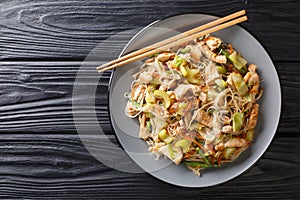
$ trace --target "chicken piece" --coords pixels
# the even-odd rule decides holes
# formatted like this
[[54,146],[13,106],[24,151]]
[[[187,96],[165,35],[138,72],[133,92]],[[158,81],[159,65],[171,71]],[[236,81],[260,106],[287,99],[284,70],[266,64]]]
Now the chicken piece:
[[187,112],[181,120],[180,119],[180,124],[183,128],[188,129],[192,121],[192,116],[190,112]]
[[151,104],[151,108],[150,106],[149,112],[160,119],[164,121],[167,121],[169,116],[169,114],[167,110],[163,107],[157,104],[153,104],[152,106]]
[[131,116],[134,116],[140,111],[138,110],[137,109],[133,104],[132,102],[128,101],[126,106],[126,110],[127,114]]
[[222,127],[222,132],[225,133],[232,133],[233,131],[233,127],[231,125],[227,125],[227,126]]
[[[205,146],[210,144],[213,145],[213,144],[217,137],[218,139],[221,133],[218,129],[212,129],[214,130],[210,130],[206,132],[205,139]],[[213,149],[213,146],[209,147],[212,149]],[[208,148],[206,147],[205,147],[206,149]]]
[[204,111],[203,110],[199,110],[195,112],[192,118],[193,119],[204,125],[208,127],[212,127],[212,116],[208,114]]
[[226,57],[223,55],[218,55],[212,51],[211,50],[205,43],[206,42],[201,41],[199,42],[198,43],[198,44],[202,53],[209,59],[215,62],[225,64],[227,61]]
[[222,142],[214,146],[215,150],[220,151],[218,150],[223,150],[225,148],[240,147],[245,147],[249,144],[248,143],[246,139],[236,138],[232,138],[234,139],[231,139],[224,143]]
[[135,90],[133,93],[132,98],[135,102],[136,100],[138,104],[139,103],[143,100],[145,96],[146,86],[144,85],[139,85]]
[[173,146],[166,145],[161,147],[158,150],[158,152],[166,156],[171,160],[177,165],[180,164],[181,160],[182,160],[183,156],[182,150],[180,148],[176,148]]
[[152,117],[151,119],[150,117],[151,127],[151,136],[155,142],[159,142],[160,140],[158,136],[158,134],[165,126],[166,128],[167,123],[163,120],[157,117]]
[[205,38],[205,41],[207,45],[210,49],[212,51],[213,51],[219,47],[221,45],[222,41],[220,38],[214,37],[213,36],[209,36],[206,40]]
[[255,94],[256,96],[259,92],[259,86],[260,80],[258,75],[256,71],[257,67],[256,65],[252,64],[250,64],[248,68],[249,72],[246,74],[244,78],[245,82],[248,82],[252,87],[250,91],[250,94]]
[[159,86],[159,90],[163,91],[167,91],[168,87],[167,85],[163,85],[163,84]]
[[225,55],[217,55],[215,59],[217,63],[226,63],[227,61],[227,59]]
[[140,125],[139,132],[139,137],[145,139],[146,139],[150,136],[150,132],[146,129],[146,116],[144,113],[141,115],[139,115],[139,121]]
[[220,78],[220,75],[217,70],[213,62],[210,62],[206,68],[205,70],[206,80],[206,84],[208,84],[212,82],[216,79]]
[[159,148],[162,148],[160,147],[165,146],[165,142],[156,142],[154,146],[149,147],[148,151],[153,152],[157,152]]
[[172,57],[176,56],[175,55],[175,53],[171,53],[165,52],[163,53],[161,53],[157,55],[156,59],[159,61],[164,62],[169,60],[173,58]]
[[202,53],[198,45],[191,45],[189,46],[191,49],[190,55],[192,62],[196,63],[200,63],[201,58],[200,60],[201,56],[202,58]]
[[139,80],[144,83],[147,84],[151,82],[153,78],[153,71],[152,73],[147,71],[143,72],[142,72],[139,77]]
[[174,91],[176,98],[176,99],[180,99],[184,97],[186,95],[190,94],[190,96],[194,96],[196,93],[200,91],[200,88],[196,86],[189,84],[179,84],[177,88]]
[[230,87],[233,88],[235,87],[231,76],[233,74],[229,74],[227,77],[226,83],[227,81],[228,85],[232,86]]
[[176,103],[173,103],[169,109],[169,113],[176,113],[178,111],[179,107],[179,103],[178,102],[174,102]]
[[199,96],[199,98],[202,102],[206,102],[207,100],[207,94],[203,92],[201,92]]
[[259,109],[259,104],[254,104],[251,111],[249,120],[248,127],[246,128],[251,129],[255,128],[256,124],[257,124]]

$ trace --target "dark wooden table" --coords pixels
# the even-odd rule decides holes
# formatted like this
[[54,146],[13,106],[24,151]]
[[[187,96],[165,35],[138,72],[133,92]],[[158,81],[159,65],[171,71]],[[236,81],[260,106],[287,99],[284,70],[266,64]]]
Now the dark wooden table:
[[[300,95],[300,33],[300,0],[244,0],[213,0],[155,0],[151,1],[127,0],[2,0],[0,4],[0,116],[0,199],[10,198],[93,199],[252,199],[300,199]],[[72,114],[72,88],[78,69],[87,55],[97,44],[118,33],[132,29],[139,29],[156,20],[177,14],[190,13],[207,13],[223,16],[242,9],[246,9],[249,20],[242,25],[259,39],[273,59],[281,81],[283,100],[281,120],[273,142],[260,160],[247,172],[231,181],[214,187],[193,189],[177,187],[163,182],[145,173],[135,174],[122,172],[109,168],[90,155],[82,143],[77,133]],[[110,72],[106,72],[98,84],[96,109],[98,119],[107,137],[117,144],[116,138],[110,124],[107,105],[107,94]],[[133,34],[120,34],[114,45],[105,47],[107,52],[113,58],[118,54]],[[91,114],[82,108],[82,126],[88,126]],[[97,78],[98,73],[90,70],[88,74],[92,80]],[[76,98],[83,99],[91,97],[83,95]]]

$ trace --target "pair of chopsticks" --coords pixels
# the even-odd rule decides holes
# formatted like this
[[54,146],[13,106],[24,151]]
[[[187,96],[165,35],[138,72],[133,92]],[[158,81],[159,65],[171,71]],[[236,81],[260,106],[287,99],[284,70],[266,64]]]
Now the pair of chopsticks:
[[150,56],[165,50],[165,51],[173,47],[184,43],[200,37],[226,28],[242,22],[247,20],[247,16],[241,16],[246,13],[245,9],[240,11],[232,14],[216,20],[208,23],[187,31],[167,39],[151,45],[130,53],[119,58],[109,62],[97,67],[99,73],[107,71],[138,60],[148,56]]

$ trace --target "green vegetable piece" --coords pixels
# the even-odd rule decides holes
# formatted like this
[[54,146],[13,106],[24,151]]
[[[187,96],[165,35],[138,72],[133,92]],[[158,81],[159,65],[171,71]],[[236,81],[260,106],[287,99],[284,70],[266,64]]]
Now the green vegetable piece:
[[251,100],[252,102],[252,99],[251,94],[250,96],[249,94],[245,96],[245,99],[250,102]]
[[220,49],[221,54],[225,55],[227,59],[231,61],[230,56],[229,58],[230,54],[228,52],[222,49]]
[[172,74],[172,70],[168,70],[164,72],[168,73],[166,74]]
[[197,69],[192,69],[189,71],[189,75],[192,76],[197,76],[195,75],[199,74],[199,70]]
[[152,129],[151,123],[152,122],[148,121],[146,123],[146,130],[150,132],[151,132],[151,127]]
[[226,83],[223,79],[216,79],[215,82],[218,86],[222,88],[226,88],[228,84],[227,85],[227,81]]
[[159,97],[163,98],[164,102],[164,107],[166,108],[170,107],[171,103],[171,100],[168,94],[165,92],[161,90],[155,90],[154,93],[153,93],[155,97]]
[[209,99],[212,100],[216,98],[218,96],[219,92],[218,92],[213,88],[209,88],[207,94]]
[[195,84],[200,84],[200,80],[197,78],[193,76],[188,76],[187,79],[190,83]]
[[199,74],[199,70],[197,69],[190,69],[192,70],[188,70],[187,80],[191,83],[194,84],[200,84],[200,78],[199,80],[196,76]]
[[190,144],[189,141],[185,139],[182,139],[180,140],[175,143],[175,147],[177,148],[181,148],[184,154],[185,153],[189,151]]
[[168,134],[166,130],[167,129],[162,129],[158,134],[160,140],[161,140],[168,144],[172,142],[173,141],[173,137]]
[[167,145],[169,154],[171,159],[174,159],[175,155],[175,153],[174,149],[173,149],[171,144],[169,144]]
[[191,50],[191,48],[187,47],[186,48],[180,49],[179,53],[182,54],[189,53]]
[[198,146],[196,149],[203,160],[205,164],[209,165],[210,167],[211,165],[211,164],[206,157],[202,151]]
[[198,131],[202,130],[203,127],[204,126],[199,123],[192,123],[189,128],[189,130],[193,131],[191,130],[197,130]]
[[189,71],[188,67],[186,67],[182,65],[180,67],[180,71],[184,77],[187,77],[189,73]]
[[148,103],[155,103],[156,99],[153,93],[154,87],[150,87],[152,86],[148,87],[146,92],[145,101]]
[[190,161],[185,161],[181,163],[184,164],[186,166],[192,167],[195,168],[208,168],[212,166],[203,163]]
[[140,107],[141,109],[141,105],[138,103],[136,102],[138,101],[133,100],[132,102],[135,107],[139,109]]
[[151,85],[157,85],[161,84],[160,80],[157,78],[153,78],[150,82]]
[[221,74],[225,75],[227,72],[226,68],[225,68],[221,66],[216,66],[216,68],[219,74]]
[[223,157],[226,159],[230,159],[234,153],[237,149],[232,147],[228,148],[225,148],[223,151]]
[[145,112],[146,119],[147,118],[152,118],[153,116],[151,113],[147,112]]
[[158,55],[160,54],[158,53],[157,53],[150,55],[149,58],[152,58],[157,56]]
[[189,103],[184,102],[180,102],[179,105],[179,109],[183,109],[187,108],[188,104]]
[[178,55],[176,56],[175,57],[173,61],[173,65],[178,68],[185,60],[179,56]]
[[200,37],[199,40],[201,41],[205,39],[206,35],[204,35]]
[[244,73],[246,72],[244,68],[244,67],[247,63],[247,61],[239,54],[238,54],[235,52],[231,54],[230,54],[226,51],[222,49],[220,49],[220,51],[222,54],[226,56],[226,57],[235,67],[236,68],[241,72]]
[[187,108],[188,104],[184,102],[181,102],[180,104],[179,102],[178,111],[177,113],[180,115],[183,115],[184,114],[184,110]]
[[246,133],[246,140],[251,141],[253,141],[254,135],[254,129],[250,129],[252,130],[248,130]]
[[241,75],[237,73],[232,73],[231,77],[238,92],[241,96],[246,96],[244,95],[248,94],[248,88]]
[[233,52],[233,53],[229,55],[229,58],[232,62],[235,67],[239,70],[241,70],[247,63],[247,61],[239,54],[236,53],[238,52]]
[[233,131],[236,132],[241,130],[243,126],[244,118],[244,113],[239,112],[235,112],[237,113],[234,113],[233,118]]

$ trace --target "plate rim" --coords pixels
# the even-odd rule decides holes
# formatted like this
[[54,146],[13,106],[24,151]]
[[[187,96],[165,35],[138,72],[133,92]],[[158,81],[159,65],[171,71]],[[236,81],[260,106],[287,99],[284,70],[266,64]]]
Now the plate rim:
[[[108,110],[110,125],[117,139],[117,140],[121,147],[127,154],[132,161],[146,173],[150,175],[163,182],[173,185],[181,187],[194,188],[205,188],[215,186],[226,183],[240,176],[250,170],[261,158],[265,154],[267,150],[270,146],[273,141],[281,120],[282,114],[282,86],[278,71],[274,63],[272,56],[260,40],[250,31],[244,27],[240,24],[234,25],[237,26],[247,33],[257,41],[261,46],[268,56],[273,67],[275,72],[278,85],[278,91],[280,95],[279,102],[279,113],[276,119],[276,125],[273,130],[271,138],[268,142],[268,144],[264,146],[263,150],[254,160],[254,162],[245,169],[229,178],[226,180],[220,181],[213,184],[204,185],[200,186],[198,185],[192,186],[194,185],[189,185],[179,184],[165,180],[161,178],[157,175],[153,173],[149,173],[138,164],[127,152],[119,138],[118,134],[116,134],[111,112],[110,96],[112,91],[112,84],[116,69],[113,69],[110,76],[108,86]],[[126,51],[131,44],[142,34],[150,28],[155,25],[164,20],[169,19],[174,17],[178,17],[188,15],[201,15],[220,18],[221,17],[216,15],[205,13],[185,13],[181,14],[177,14],[166,17],[156,20],[144,27],[135,34],[127,43],[122,50],[118,57],[118,58],[122,56]]]

